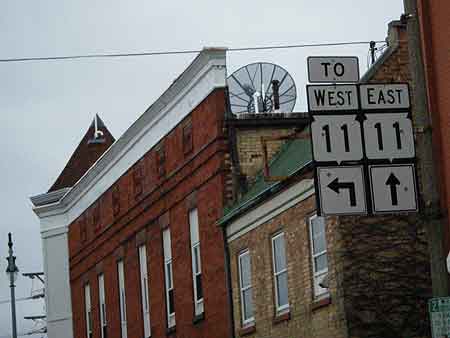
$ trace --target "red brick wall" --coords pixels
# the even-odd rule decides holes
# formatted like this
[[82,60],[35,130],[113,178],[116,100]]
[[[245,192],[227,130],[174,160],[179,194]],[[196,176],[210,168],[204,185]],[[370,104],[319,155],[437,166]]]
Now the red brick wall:
[[[124,255],[127,307],[128,338],[141,338],[143,334],[140,293],[138,253],[136,243],[136,235],[145,232],[148,260],[150,309],[152,337],[166,337],[166,317],[161,226],[158,220],[162,214],[168,214],[172,238],[172,246],[176,324],[176,337],[228,337],[230,321],[228,314],[223,242],[221,230],[214,224],[221,215],[224,201],[224,155],[227,150],[222,130],[225,107],[225,90],[216,90],[211,94],[163,139],[166,161],[165,174],[162,178],[157,174],[155,149],[151,150],[124,175],[69,227],[70,269],[75,337],[85,337],[84,295],[83,286],[88,280],[91,285],[91,295],[95,326],[94,338],[100,337],[98,302],[97,273],[102,270],[105,276],[106,300],[109,338],[120,338],[120,321],[117,270],[117,255]],[[191,194],[196,191],[196,203],[198,207],[205,311],[205,319],[196,325],[192,323],[194,315],[190,244],[188,220],[188,210],[192,205]],[[187,120],[191,118],[193,134],[193,150],[185,155],[182,142],[182,130]]]
[[450,45],[450,27],[448,24],[450,16],[450,2],[446,1],[430,1],[422,0],[418,2],[418,6],[421,28],[424,61],[425,65],[429,106],[432,119],[434,150],[438,169],[436,173],[441,181],[439,185],[441,200],[441,206],[443,213],[447,220],[446,226],[444,230],[445,237],[446,253],[450,248],[448,210],[450,206],[450,181],[447,174],[450,170],[450,140],[448,136],[448,132],[450,124],[450,91],[449,87],[450,79],[450,61],[449,57]]

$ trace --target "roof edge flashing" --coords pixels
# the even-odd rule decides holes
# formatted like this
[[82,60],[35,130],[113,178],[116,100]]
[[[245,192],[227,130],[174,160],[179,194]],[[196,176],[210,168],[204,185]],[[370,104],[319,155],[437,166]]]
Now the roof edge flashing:
[[[123,174],[163,137],[167,134],[166,128],[170,129],[180,121],[208,96],[214,89],[226,87],[226,48],[207,48],[201,51],[186,69],[176,79],[158,99],[146,109],[142,115],[127,129],[121,137],[116,140],[78,181],[58,200],[51,204],[36,205],[34,211],[38,214],[52,215],[65,213],[76,205],[76,210],[70,213],[69,222],[75,219],[98,198]],[[161,129],[161,120],[171,113],[171,118],[166,117],[173,125]],[[152,145],[148,142],[143,142],[143,138],[152,133]],[[39,200],[38,195],[31,198],[32,202]],[[177,111],[176,118],[172,116],[175,107]],[[138,150],[129,151],[134,147],[140,147]],[[114,169],[114,174],[109,173]],[[83,203],[78,202],[83,199]],[[185,97],[192,94],[189,98]]]

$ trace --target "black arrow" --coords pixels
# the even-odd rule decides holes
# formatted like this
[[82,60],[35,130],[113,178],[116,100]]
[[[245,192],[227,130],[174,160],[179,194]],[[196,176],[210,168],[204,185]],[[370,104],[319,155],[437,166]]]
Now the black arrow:
[[390,186],[391,196],[392,205],[398,205],[397,185],[400,185],[400,181],[398,179],[394,174],[395,173],[391,173],[385,184],[389,186]]
[[349,191],[350,202],[350,206],[356,206],[356,201],[355,184],[352,182],[343,182],[339,183],[339,178],[335,178],[328,186],[329,188],[338,194],[340,193],[340,189],[348,189]]

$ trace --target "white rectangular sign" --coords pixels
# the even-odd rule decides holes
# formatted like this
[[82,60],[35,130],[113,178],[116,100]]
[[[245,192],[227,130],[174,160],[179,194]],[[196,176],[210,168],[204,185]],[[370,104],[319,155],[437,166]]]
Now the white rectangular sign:
[[415,149],[413,133],[412,122],[408,117],[408,113],[404,113],[388,113],[366,114],[366,119],[363,124],[365,140],[366,154],[368,159],[388,159],[392,162],[393,159],[408,158],[415,158]]
[[364,214],[368,213],[367,212],[363,166],[341,166],[337,167],[317,167],[318,190],[322,215]]
[[311,56],[307,58],[308,68],[308,77],[310,83],[331,83],[354,82],[359,82],[359,66],[357,57],[333,57]]
[[343,161],[358,161],[363,159],[363,154],[361,132],[360,122],[356,121],[357,115],[314,115],[311,125],[311,133],[313,144],[313,155],[315,161],[324,162],[333,161],[339,164]]
[[409,89],[408,84],[367,84],[365,85],[360,85],[361,108],[366,110],[385,109],[406,109],[410,108]]
[[403,165],[373,165],[369,166],[373,211],[374,213],[403,212],[418,211],[416,181],[414,164],[405,164]]
[[307,88],[307,93],[309,109],[311,111],[332,111],[353,110],[357,110],[359,109],[357,85],[309,85]]

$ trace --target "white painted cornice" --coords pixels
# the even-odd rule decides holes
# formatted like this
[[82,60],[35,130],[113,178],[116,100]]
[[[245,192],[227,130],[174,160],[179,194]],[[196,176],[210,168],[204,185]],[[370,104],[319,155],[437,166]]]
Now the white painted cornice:
[[63,224],[43,225],[42,220],[46,218],[54,218],[53,216],[65,214],[64,220],[67,226],[94,202],[126,172],[135,163],[154,146],[214,90],[226,87],[226,48],[205,48],[170,86],[124,133],[94,164],[80,179],[73,187],[45,194],[34,196],[30,198],[33,204],[33,210],[41,220],[41,232]]
[[270,220],[313,195],[314,195],[314,183],[313,179],[304,179],[295,184],[269,199],[260,205],[242,214],[226,226],[226,231],[227,241],[231,242]]

